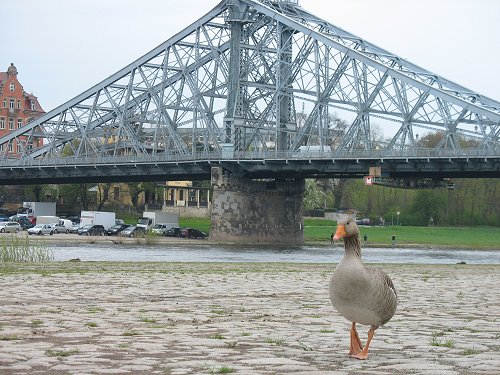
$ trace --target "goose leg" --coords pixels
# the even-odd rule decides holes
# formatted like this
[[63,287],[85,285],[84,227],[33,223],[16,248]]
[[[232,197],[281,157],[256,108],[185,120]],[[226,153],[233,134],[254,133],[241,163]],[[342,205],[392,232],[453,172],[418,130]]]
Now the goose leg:
[[359,354],[352,356],[358,359],[363,360],[368,358],[368,351],[369,345],[374,335],[375,331],[376,328],[372,327],[371,327],[368,333],[368,339],[366,345],[360,353],[359,351]]
[[349,356],[355,356],[359,354],[362,350],[362,344],[361,342],[355,326],[356,322],[353,322],[351,327],[350,334],[350,347]]

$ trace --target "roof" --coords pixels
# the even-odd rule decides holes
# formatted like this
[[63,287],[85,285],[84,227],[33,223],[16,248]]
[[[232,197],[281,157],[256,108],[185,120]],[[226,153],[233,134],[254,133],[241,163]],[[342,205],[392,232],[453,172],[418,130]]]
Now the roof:
[[37,97],[32,94],[29,94],[25,92],[24,94],[27,99],[29,100],[33,100],[35,104],[35,108],[34,110],[38,112],[44,112],[44,111],[38,101]]

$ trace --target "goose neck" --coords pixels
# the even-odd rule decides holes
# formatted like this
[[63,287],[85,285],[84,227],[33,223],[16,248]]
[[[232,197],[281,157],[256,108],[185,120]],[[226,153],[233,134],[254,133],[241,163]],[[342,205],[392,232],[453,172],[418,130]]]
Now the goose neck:
[[360,258],[361,258],[361,244],[360,239],[358,235],[354,235],[354,236],[344,238],[344,242],[345,252],[346,255],[354,255]]

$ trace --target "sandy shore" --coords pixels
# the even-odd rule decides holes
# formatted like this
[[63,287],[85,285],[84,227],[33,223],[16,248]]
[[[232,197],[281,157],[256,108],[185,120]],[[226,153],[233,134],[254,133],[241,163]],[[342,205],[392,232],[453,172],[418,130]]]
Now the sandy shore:
[[[393,277],[400,299],[400,306],[394,318],[376,333],[367,362],[348,358],[349,324],[332,309],[328,295],[328,281],[334,265],[273,264],[101,263],[62,262],[45,265],[18,265],[0,268],[0,374],[209,374],[225,373],[254,374],[500,374],[500,300],[498,289],[500,282],[500,266],[462,265],[387,265],[382,267]],[[359,325],[361,338],[365,341],[367,328]]]

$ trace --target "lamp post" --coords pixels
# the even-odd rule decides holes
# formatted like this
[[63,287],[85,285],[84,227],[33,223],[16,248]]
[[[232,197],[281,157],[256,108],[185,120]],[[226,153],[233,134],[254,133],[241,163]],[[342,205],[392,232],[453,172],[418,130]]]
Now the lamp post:
[[399,219],[400,213],[398,210],[397,215],[397,226],[399,226]]

